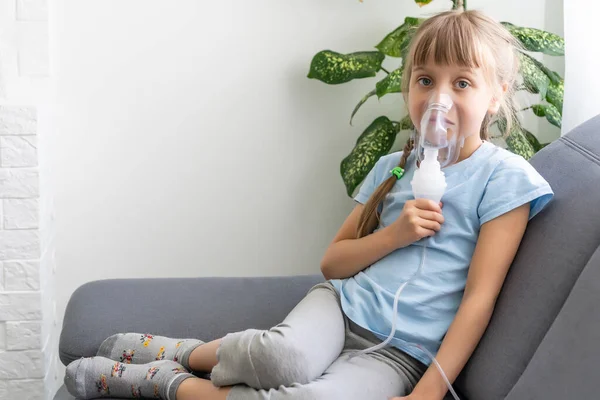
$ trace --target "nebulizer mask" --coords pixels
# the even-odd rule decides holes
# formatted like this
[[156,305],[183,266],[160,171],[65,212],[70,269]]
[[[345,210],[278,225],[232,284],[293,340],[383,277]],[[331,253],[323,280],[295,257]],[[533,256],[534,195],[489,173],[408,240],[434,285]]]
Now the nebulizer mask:
[[454,122],[449,119],[449,113],[453,106],[452,98],[446,94],[440,94],[432,97],[428,103],[420,123],[420,128],[415,143],[417,158],[420,163],[411,182],[415,198],[426,198],[439,203],[446,189],[445,176],[441,169],[457,162],[465,138],[459,135],[458,122]]
[[[458,121],[449,120],[449,113],[453,106],[452,98],[447,94],[440,94],[432,97],[426,105],[415,142],[419,167],[415,172],[411,184],[415,199],[424,198],[439,203],[447,186],[444,173],[441,168],[454,164],[458,159],[460,151],[464,143],[464,137],[459,137]],[[421,273],[425,263],[428,238],[424,238],[422,242],[422,257],[418,268],[410,278],[401,284],[395,295],[392,316],[392,327],[389,336],[381,343],[370,348],[358,351],[352,355],[355,356],[375,351],[385,347],[391,342],[396,332],[398,300],[404,288]],[[448,388],[455,400],[460,400],[457,395],[442,368],[433,355],[421,345],[413,343],[405,343],[410,346],[418,348],[429,356],[438,369]]]

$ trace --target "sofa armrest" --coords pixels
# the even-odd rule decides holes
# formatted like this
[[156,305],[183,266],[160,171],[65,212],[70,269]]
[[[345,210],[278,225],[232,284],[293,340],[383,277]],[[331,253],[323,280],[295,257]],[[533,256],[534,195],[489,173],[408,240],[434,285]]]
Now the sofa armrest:
[[207,341],[221,337],[228,333],[250,328],[266,329],[280,322],[303,297],[314,284],[324,281],[321,275],[304,276],[236,278],[179,278],[157,279],[125,279],[96,281],[84,284],[73,293],[66,308],[59,348],[60,360],[66,365],[77,358],[95,355],[102,341],[110,335],[120,332],[139,332],[181,338],[196,338]]
[[600,321],[597,316],[597,309],[600,302],[600,246],[584,268],[562,308],[522,375],[507,397],[507,400],[534,399],[556,400],[561,399],[590,399],[599,397],[598,384],[598,359],[600,359]]

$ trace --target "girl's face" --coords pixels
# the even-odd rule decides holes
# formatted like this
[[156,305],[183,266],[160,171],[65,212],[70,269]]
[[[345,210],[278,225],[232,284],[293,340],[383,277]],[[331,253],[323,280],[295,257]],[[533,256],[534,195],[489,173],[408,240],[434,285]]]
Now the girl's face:
[[[419,130],[421,119],[431,99],[435,99],[445,93],[451,97],[453,105],[447,117],[452,125],[458,129],[460,135],[466,138],[474,136],[478,139],[480,130],[483,120],[487,113],[494,114],[499,110],[499,102],[495,100],[495,92],[486,81],[483,70],[479,68],[470,68],[448,65],[440,65],[431,61],[423,65],[417,65],[413,67],[409,84],[408,103],[409,114],[415,127]],[[456,130],[451,133],[449,128],[448,136],[455,134]]]

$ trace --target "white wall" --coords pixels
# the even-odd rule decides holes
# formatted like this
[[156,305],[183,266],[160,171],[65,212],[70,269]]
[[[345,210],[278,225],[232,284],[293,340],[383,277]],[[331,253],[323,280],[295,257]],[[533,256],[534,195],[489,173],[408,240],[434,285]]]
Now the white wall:
[[564,5],[564,24],[565,38],[567,42],[566,47],[565,69],[566,71],[563,121],[562,132],[567,133],[572,129],[600,113],[600,80],[597,75],[600,68],[600,47],[597,40],[600,36],[600,26],[597,21],[600,14],[600,3],[583,0],[567,0]]
[[56,369],[58,348],[58,327],[55,310],[55,292],[52,193],[49,176],[50,169],[44,149],[49,137],[48,123],[49,75],[48,10],[46,0],[0,0],[0,395],[0,399],[44,400],[52,398],[60,382]]
[[[55,0],[53,4],[51,34],[56,51],[50,56],[56,72],[58,129],[52,150],[56,181],[58,286],[60,314],[74,289],[88,280],[119,277],[274,275],[318,273],[322,253],[353,205],[346,195],[339,173],[339,164],[366,125],[383,112],[396,118],[402,115],[400,95],[367,102],[350,128],[347,121],[356,102],[374,86],[375,80],[365,80],[334,87],[306,78],[311,57],[324,48],[347,52],[370,49],[408,15],[419,16],[451,4],[440,0],[420,10],[412,0],[349,1],[241,1],[82,1]],[[469,5],[516,24],[543,28],[545,23],[545,0],[521,1],[470,0]]]

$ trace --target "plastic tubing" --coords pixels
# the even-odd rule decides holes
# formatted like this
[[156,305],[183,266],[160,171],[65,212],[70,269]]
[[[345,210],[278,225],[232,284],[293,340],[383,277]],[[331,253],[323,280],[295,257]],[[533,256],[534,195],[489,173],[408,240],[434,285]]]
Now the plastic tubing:
[[[369,348],[357,351],[351,354],[350,358],[373,352],[381,349],[387,346],[391,341],[395,335],[398,317],[397,314],[398,302],[401,294],[405,287],[417,277],[421,274],[426,260],[427,245],[428,241],[425,240],[423,246],[421,261],[418,268],[412,276],[408,280],[401,284],[396,292],[393,305],[392,326],[390,333],[384,341],[376,345]],[[434,364],[438,369],[450,392],[455,400],[461,400],[458,396],[438,361],[436,360],[434,355],[422,346],[414,343],[406,343],[410,346],[415,347],[426,353],[431,359]]]

